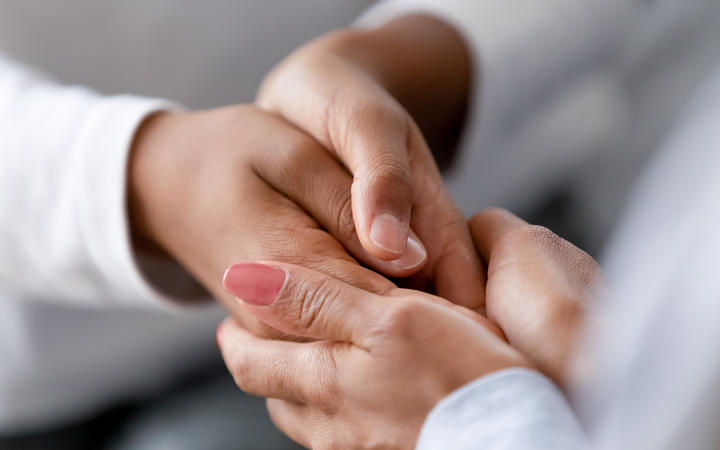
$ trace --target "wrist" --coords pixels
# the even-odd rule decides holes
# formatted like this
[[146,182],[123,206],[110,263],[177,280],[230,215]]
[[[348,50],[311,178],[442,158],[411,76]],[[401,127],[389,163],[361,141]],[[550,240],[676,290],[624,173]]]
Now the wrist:
[[153,217],[152,212],[157,209],[153,204],[159,193],[159,189],[164,183],[159,180],[164,175],[163,171],[156,170],[159,157],[165,146],[165,135],[168,129],[168,121],[180,114],[163,111],[153,114],[145,119],[136,131],[128,157],[127,192],[127,207],[131,236],[135,249],[143,253],[149,253],[155,255],[167,255],[157,233],[155,232],[157,220]]

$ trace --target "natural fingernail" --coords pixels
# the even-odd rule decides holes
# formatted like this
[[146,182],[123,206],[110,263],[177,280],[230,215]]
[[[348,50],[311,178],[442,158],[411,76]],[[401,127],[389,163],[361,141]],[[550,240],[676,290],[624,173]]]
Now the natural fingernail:
[[405,251],[401,257],[390,262],[397,270],[408,270],[419,266],[425,262],[427,258],[427,252],[423,244],[413,235],[409,235],[407,239],[407,246]]
[[281,269],[263,264],[257,263],[238,263],[229,267],[226,271],[223,278],[223,286],[226,291],[232,294],[239,299],[251,304],[258,305],[268,305],[273,303],[276,299],[285,281],[287,275],[285,271]]
[[398,255],[403,254],[406,248],[406,240],[404,231],[400,221],[397,216],[387,213],[380,213],[375,216],[372,223],[370,231],[370,240],[379,248],[390,253]]

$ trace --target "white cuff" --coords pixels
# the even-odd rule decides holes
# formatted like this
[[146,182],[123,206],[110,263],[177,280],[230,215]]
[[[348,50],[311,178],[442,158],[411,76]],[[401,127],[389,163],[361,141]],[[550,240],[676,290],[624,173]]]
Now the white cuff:
[[[86,247],[91,263],[99,272],[100,278],[89,282],[98,283],[97,292],[103,292],[103,285],[111,289],[104,301],[116,301],[122,304],[150,305],[168,309],[178,309],[178,303],[154,288],[144,277],[132,246],[127,208],[127,183],[128,157],[136,131],[144,119],[155,112],[180,108],[168,101],[124,95],[105,98],[99,101],[89,112],[77,139],[77,153],[81,158],[78,172],[79,178],[76,188],[79,225],[86,242]],[[179,272],[178,283],[190,283],[189,277]]]
[[588,442],[562,393],[551,381],[537,372],[525,369],[514,368],[501,371],[485,376],[455,391],[436,405],[427,418],[420,434],[417,446],[418,450],[432,450],[446,448],[459,450],[468,449],[508,450],[513,449],[581,450],[588,447]]

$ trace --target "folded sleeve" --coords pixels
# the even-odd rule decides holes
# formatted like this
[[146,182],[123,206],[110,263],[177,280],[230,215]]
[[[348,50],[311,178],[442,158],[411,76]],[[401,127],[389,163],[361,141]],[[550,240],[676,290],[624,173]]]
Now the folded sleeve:
[[63,86],[0,55],[0,154],[0,294],[7,299],[36,300],[93,306],[128,305],[172,307],[173,302],[155,289],[144,278],[132,249],[126,208],[127,158],[136,129],[148,115],[161,110],[178,108],[168,101],[127,95],[103,96],[83,87]]
[[465,449],[510,450],[520,449],[557,450],[581,450],[591,448],[586,437],[563,395],[551,381],[534,371],[523,369],[507,369],[481,378],[457,390],[441,401],[430,413],[421,431],[417,446],[418,450],[434,450],[446,448],[461,450]]

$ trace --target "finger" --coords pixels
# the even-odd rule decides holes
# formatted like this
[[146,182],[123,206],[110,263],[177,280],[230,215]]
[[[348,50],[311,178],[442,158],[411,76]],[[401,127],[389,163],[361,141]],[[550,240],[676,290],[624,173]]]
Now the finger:
[[[327,125],[343,137],[343,147],[338,149],[338,154],[354,175],[352,190],[352,206],[359,237],[364,246],[372,253],[382,258],[393,259],[400,257],[408,246],[408,234],[413,198],[413,186],[407,149],[408,117],[402,109],[372,103],[358,106],[356,110],[332,115],[334,122]],[[334,136],[332,140],[337,141],[340,136]],[[422,245],[415,241],[413,245]]]
[[470,221],[470,227],[474,242],[477,249],[486,262],[490,260],[493,249],[500,240],[508,233],[528,225],[526,222],[508,211],[497,208],[488,208],[473,216]]
[[294,441],[307,448],[311,448],[311,443],[310,436],[313,425],[310,410],[305,406],[300,404],[279,399],[269,398],[266,402],[266,406],[271,419],[277,428],[284,433]]
[[[472,320],[482,326],[486,328],[501,339],[507,340],[502,330],[495,324],[491,322],[483,315],[468,308],[451,302],[444,298],[433,295],[422,293],[421,296],[432,302],[451,309],[456,312]],[[408,295],[417,296],[419,292],[407,289],[396,289],[391,294],[391,296],[406,296]]]
[[297,130],[282,139],[282,146],[275,147],[273,155],[261,154],[252,163],[258,175],[272,187],[295,202],[306,211],[324,228],[337,239],[360,261],[387,275],[395,277],[405,277],[418,271],[426,261],[427,255],[424,248],[414,233],[410,231],[411,241],[403,255],[398,259],[387,261],[372,255],[362,247],[356,232],[351,205],[351,193],[352,177],[343,166],[313,139]]
[[225,289],[244,302],[248,311],[272,327],[289,334],[311,338],[338,340],[356,344],[367,349],[367,324],[379,319],[386,308],[386,301],[377,295],[362,290],[322,273],[299,266],[273,262],[271,263],[240,263],[230,266],[225,274],[223,282]]
[[[326,78],[321,79],[311,71],[279,71],[285,75],[280,79],[271,76],[263,86],[258,100],[261,107],[276,111],[314,137],[338,156],[354,176],[352,203],[355,223],[362,246],[372,254],[383,259],[396,259],[404,253],[407,243],[413,193],[407,145],[408,116],[401,106],[386,92],[365,76],[359,76],[355,70],[338,60],[336,64],[328,60],[325,65]],[[300,90],[306,98],[301,102],[282,101]]]
[[[245,392],[256,396],[277,398],[305,403],[321,403],[334,382],[338,354],[334,354],[337,344],[330,342],[302,343],[262,339],[254,336],[231,319],[227,319],[218,327],[217,340],[224,360],[237,385]],[[339,351],[347,351],[348,347],[344,345]]]
[[[212,209],[208,221],[214,223],[227,223],[226,229],[220,229],[217,235],[223,237],[225,244],[218,247],[213,240],[190,241],[193,246],[211,248],[216,251],[211,260],[190,260],[186,262],[207,286],[211,286],[213,294],[236,316],[247,329],[260,336],[282,339],[298,340],[298,338],[276,330],[259,320],[246,310],[246,305],[227,293],[222,286],[222,275],[230,264],[240,261],[271,260],[300,265],[322,272],[370,292],[382,293],[394,287],[393,283],[381,275],[358,264],[340,243],[324,230],[295,203],[272,189],[262,180],[248,173],[246,183],[252,188],[247,192],[255,199],[248,207],[257,208],[258,213],[254,213],[234,203],[222,202],[226,200],[223,195],[218,199],[217,216],[213,216],[216,209]],[[232,211],[232,216],[228,220],[226,211]]]
[[435,286],[436,291],[439,296],[449,299],[454,303],[474,310],[480,313],[484,313],[485,295],[486,271],[474,247],[464,219],[462,225],[456,224],[449,225],[444,232],[446,238],[437,251],[437,258],[433,261]]
[[427,280],[432,280],[437,294],[458,304],[483,313],[486,271],[474,247],[464,215],[455,205],[446,188],[419,129],[413,127],[410,140],[412,150],[413,166],[417,170],[416,178],[423,180],[421,188],[417,190],[412,223],[422,241],[426,243],[429,257],[428,262],[421,273]]
[[305,266],[328,274],[365,290],[381,293],[392,287],[392,283],[384,277],[361,266],[334,237],[327,232],[295,202],[268,186],[265,181],[257,179],[258,186],[251,191],[259,210],[253,212],[234,206],[237,213],[237,220],[229,222],[228,237],[240,233],[251,233],[257,238],[253,239],[241,238],[229,240],[231,247],[225,250],[223,256],[224,264],[219,273],[215,272],[211,275],[219,281],[226,267],[235,262],[246,261],[270,260]]

